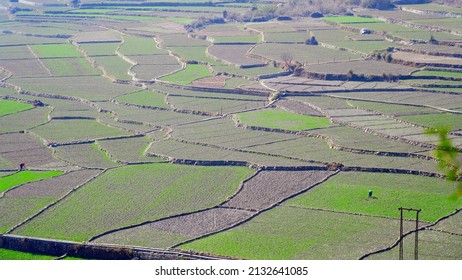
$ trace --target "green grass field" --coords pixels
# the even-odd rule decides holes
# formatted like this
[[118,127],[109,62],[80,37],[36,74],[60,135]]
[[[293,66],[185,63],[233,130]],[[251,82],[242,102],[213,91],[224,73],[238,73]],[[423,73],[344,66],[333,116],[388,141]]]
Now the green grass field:
[[58,58],[77,57],[81,57],[82,55],[76,48],[76,47],[70,44],[44,44],[40,45],[32,45],[30,46],[34,53],[40,58]]
[[22,235],[54,238],[67,240],[82,241],[86,240],[92,236],[109,230],[146,221],[197,210],[213,206],[218,204],[237,191],[239,183],[251,175],[254,171],[246,167],[214,167],[186,166],[167,164],[145,164],[127,166],[109,170],[51,209],[24,226],[17,229],[14,233]]
[[178,84],[188,85],[189,84],[193,81],[202,78],[204,78],[212,75],[207,67],[208,66],[197,64],[188,64],[185,69],[170,75],[164,77],[159,80],[161,80],[167,82]]
[[267,109],[263,110],[253,111],[242,113],[236,114],[240,121],[247,125],[264,127],[281,129],[292,130],[296,131],[327,127],[331,125],[330,121],[328,119],[321,117],[307,116],[289,112],[277,109]]
[[60,171],[20,171],[22,172],[15,173],[11,175],[0,177],[0,193],[5,191],[16,186],[26,183],[40,180],[57,176],[58,176],[64,173]]
[[52,260],[57,258],[53,256],[51,256],[34,254],[18,251],[10,250],[2,248],[0,248],[0,260]]
[[[286,202],[285,205],[305,207],[347,212],[382,216],[387,217],[399,218],[399,207],[422,209],[420,219],[431,222],[451,213],[456,209],[462,207],[462,200],[451,201],[449,197],[454,189],[454,184],[441,179],[409,175],[381,174],[367,173],[350,172],[346,173],[342,173],[330,179],[321,185],[306,193]],[[373,190],[373,198],[368,197],[368,190]]]
[[33,107],[32,105],[13,101],[0,99],[0,117],[3,116],[7,115],[12,114],[30,109],[34,108]]

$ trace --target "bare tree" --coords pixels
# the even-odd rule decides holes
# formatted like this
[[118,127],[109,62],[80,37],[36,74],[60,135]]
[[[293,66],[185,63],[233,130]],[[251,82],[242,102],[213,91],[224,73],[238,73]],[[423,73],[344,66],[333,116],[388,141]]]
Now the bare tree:
[[284,64],[284,68],[288,70],[292,69],[291,68],[292,63],[293,59],[293,55],[292,55],[288,53],[282,53],[281,56],[281,58]]

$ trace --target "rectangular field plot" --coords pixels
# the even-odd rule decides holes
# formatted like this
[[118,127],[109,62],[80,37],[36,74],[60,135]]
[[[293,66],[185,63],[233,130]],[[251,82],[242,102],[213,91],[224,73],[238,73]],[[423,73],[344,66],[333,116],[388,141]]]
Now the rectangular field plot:
[[[449,200],[451,192],[454,188],[454,184],[443,179],[433,178],[415,175],[397,174],[381,174],[369,173],[349,172],[347,173],[340,173],[314,189],[285,203],[287,205],[322,209],[365,214],[396,218],[399,218],[400,213],[397,209],[403,205],[413,208],[422,210],[419,216],[422,221],[433,222],[446,215],[451,213],[456,209],[462,207],[462,201],[454,200]],[[373,197],[369,198],[368,194],[369,189],[373,191]]]
[[305,96],[307,97],[299,96],[290,97],[289,98],[309,104],[313,105],[320,108],[324,110],[329,109],[335,109],[352,108],[347,104],[346,100],[336,98],[321,96]]
[[275,61],[282,61],[281,56],[285,54],[291,55],[295,60],[305,64],[313,64],[330,62],[341,61],[348,61],[352,59],[358,59],[362,57],[360,55],[351,53],[346,51],[340,51],[324,48],[320,46],[298,45],[290,45],[290,48],[283,44],[269,44],[268,43],[259,45],[251,52],[253,53]]
[[196,110],[210,112],[216,114],[225,114],[229,113],[242,111],[265,106],[269,102],[262,101],[240,100],[225,99],[213,98],[214,99],[206,98],[202,98],[179,96],[168,96],[168,102],[172,104],[176,108],[181,109]]
[[265,62],[257,59],[247,57],[246,54],[251,50],[254,45],[214,45],[208,48],[209,53],[214,56],[221,60],[223,60],[229,63],[242,66],[249,66],[260,65],[265,64]]
[[82,57],[82,55],[77,49],[74,45],[68,44],[44,44],[40,45],[31,45],[30,47],[33,52],[40,58],[61,58],[78,57]]
[[305,43],[306,40],[310,38],[310,34],[306,32],[298,32],[295,31],[291,32],[264,32],[263,42],[280,43],[288,42],[293,43]]
[[[396,239],[396,230],[399,226],[399,221],[374,217],[364,217],[353,215],[278,206],[235,228],[189,243],[180,246],[181,249],[190,250],[240,258],[253,259],[357,259],[365,254],[389,245]],[[411,222],[406,222],[406,231],[411,227]]]
[[15,233],[22,235],[35,236],[78,241],[84,241],[95,235],[114,229],[143,222],[210,207],[218,204],[237,191],[240,182],[250,176],[254,171],[246,167],[211,167],[183,166],[168,164],[149,164],[145,165],[135,165],[109,170],[43,214],[27,224],[17,229]]
[[60,58],[55,59],[43,59],[41,60],[50,71],[53,76],[67,76],[90,75],[98,75],[101,73],[97,69],[92,67],[89,61],[84,58],[65,58],[67,59]]
[[0,117],[0,132],[4,133],[11,132],[18,132],[22,130],[29,129],[41,124],[47,122],[47,116],[50,110],[49,108],[45,107],[36,107],[36,108],[29,110],[24,111],[14,114],[7,115]]
[[157,48],[155,39],[149,38],[144,38],[125,36],[119,50],[122,54],[127,55],[142,55],[163,54],[167,54],[166,51]]
[[235,165],[235,162],[254,164],[257,164],[263,166],[322,166],[320,165],[281,157],[255,153],[248,153],[223,149],[199,145],[189,144],[171,140],[154,142],[146,153],[153,155],[168,157],[181,160],[203,161],[208,162],[218,162],[230,165]]
[[101,124],[94,120],[73,119],[75,120],[53,120],[45,125],[33,129],[33,132],[50,141],[60,143],[65,142],[78,141],[110,137],[122,136],[123,135],[127,135],[130,133]]
[[164,108],[170,108],[170,107],[165,101],[165,95],[155,92],[147,90],[143,90],[143,91],[136,92],[120,96],[116,98],[117,100],[131,104],[133,104],[143,106],[148,106]]
[[41,63],[38,59],[18,59],[16,60],[0,60],[0,66],[6,69],[12,73],[13,77],[51,77],[51,72],[47,69],[45,65]]
[[54,148],[55,156],[60,159],[71,164],[81,167],[88,168],[109,168],[117,166],[118,164],[111,160],[106,153],[99,149],[99,147],[94,143],[90,144],[80,144],[60,146]]
[[302,115],[277,109],[267,109],[263,110],[260,110],[236,114],[240,121],[246,125],[280,129],[291,130],[296,131],[327,127],[331,125],[331,122],[327,119],[323,117],[319,117]]
[[79,48],[83,49],[89,56],[98,56],[115,55],[115,50],[119,47],[121,43],[116,42],[118,43],[95,43],[79,44]]
[[93,101],[107,100],[119,95],[139,90],[140,89],[131,85],[113,83],[106,78],[98,76],[86,76],[84,77],[60,77],[36,78],[10,79],[9,82],[20,87],[24,90],[61,95],[64,96],[78,97]]
[[193,81],[202,78],[206,77],[211,76],[211,73],[207,66],[203,65],[188,64],[185,69],[179,71],[175,73],[161,78],[162,81],[178,84],[188,85],[189,84]]
[[114,161],[121,162],[138,162],[159,162],[164,161],[163,159],[154,157],[147,157],[145,153],[151,140],[146,137],[131,137],[133,138],[128,138],[113,140],[105,140],[97,141],[97,145],[108,154],[110,158]]

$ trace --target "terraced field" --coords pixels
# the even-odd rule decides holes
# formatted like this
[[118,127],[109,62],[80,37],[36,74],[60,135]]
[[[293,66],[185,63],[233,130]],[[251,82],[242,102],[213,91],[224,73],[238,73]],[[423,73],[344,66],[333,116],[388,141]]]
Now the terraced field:
[[[196,257],[263,259],[396,259],[401,207],[421,209],[418,222],[421,259],[462,259],[461,198],[450,199],[458,184],[446,180],[433,150],[438,146],[438,137],[425,134],[425,129],[450,125],[449,137],[457,152],[462,151],[462,65],[460,9],[434,4],[404,5],[388,10],[340,8],[339,16],[325,11],[323,1],[313,1],[326,16],[318,19],[291,7],[304,1],[217,1],[191,0],[132,2],[84,1],[78,7],[34,6],[27,1],[7,3],[19,9],[12,17],[0,16],[0,231],[2,236],[19,235],[20,240],[46,238],[50,248],[62,241],[96,244],[116,253],[119,245],[157,248]],[[405,258],[412,258],[415,218],[407,214],[404,223]],[[51,259],[55,257],[29,254],[0,248],[0,259]],[[63,1],[46,0],[54,5]]]

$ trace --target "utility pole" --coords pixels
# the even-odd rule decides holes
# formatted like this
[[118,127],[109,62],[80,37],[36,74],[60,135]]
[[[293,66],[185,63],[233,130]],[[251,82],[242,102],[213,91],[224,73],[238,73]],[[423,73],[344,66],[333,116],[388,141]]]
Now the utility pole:
[[414,256],[415,260],[418,260],[418,232],[419,214],[421,210],[422,209],[406,208],[401,207],[397,209],[400,210],[400,236],[399,243],[400,241],[399,248],[399,259],[402,260],[404,259],[403,236],[404,238],[403,219],[403,210],[410,211],[415,211],[416,213],[415,234],[415,241]]

